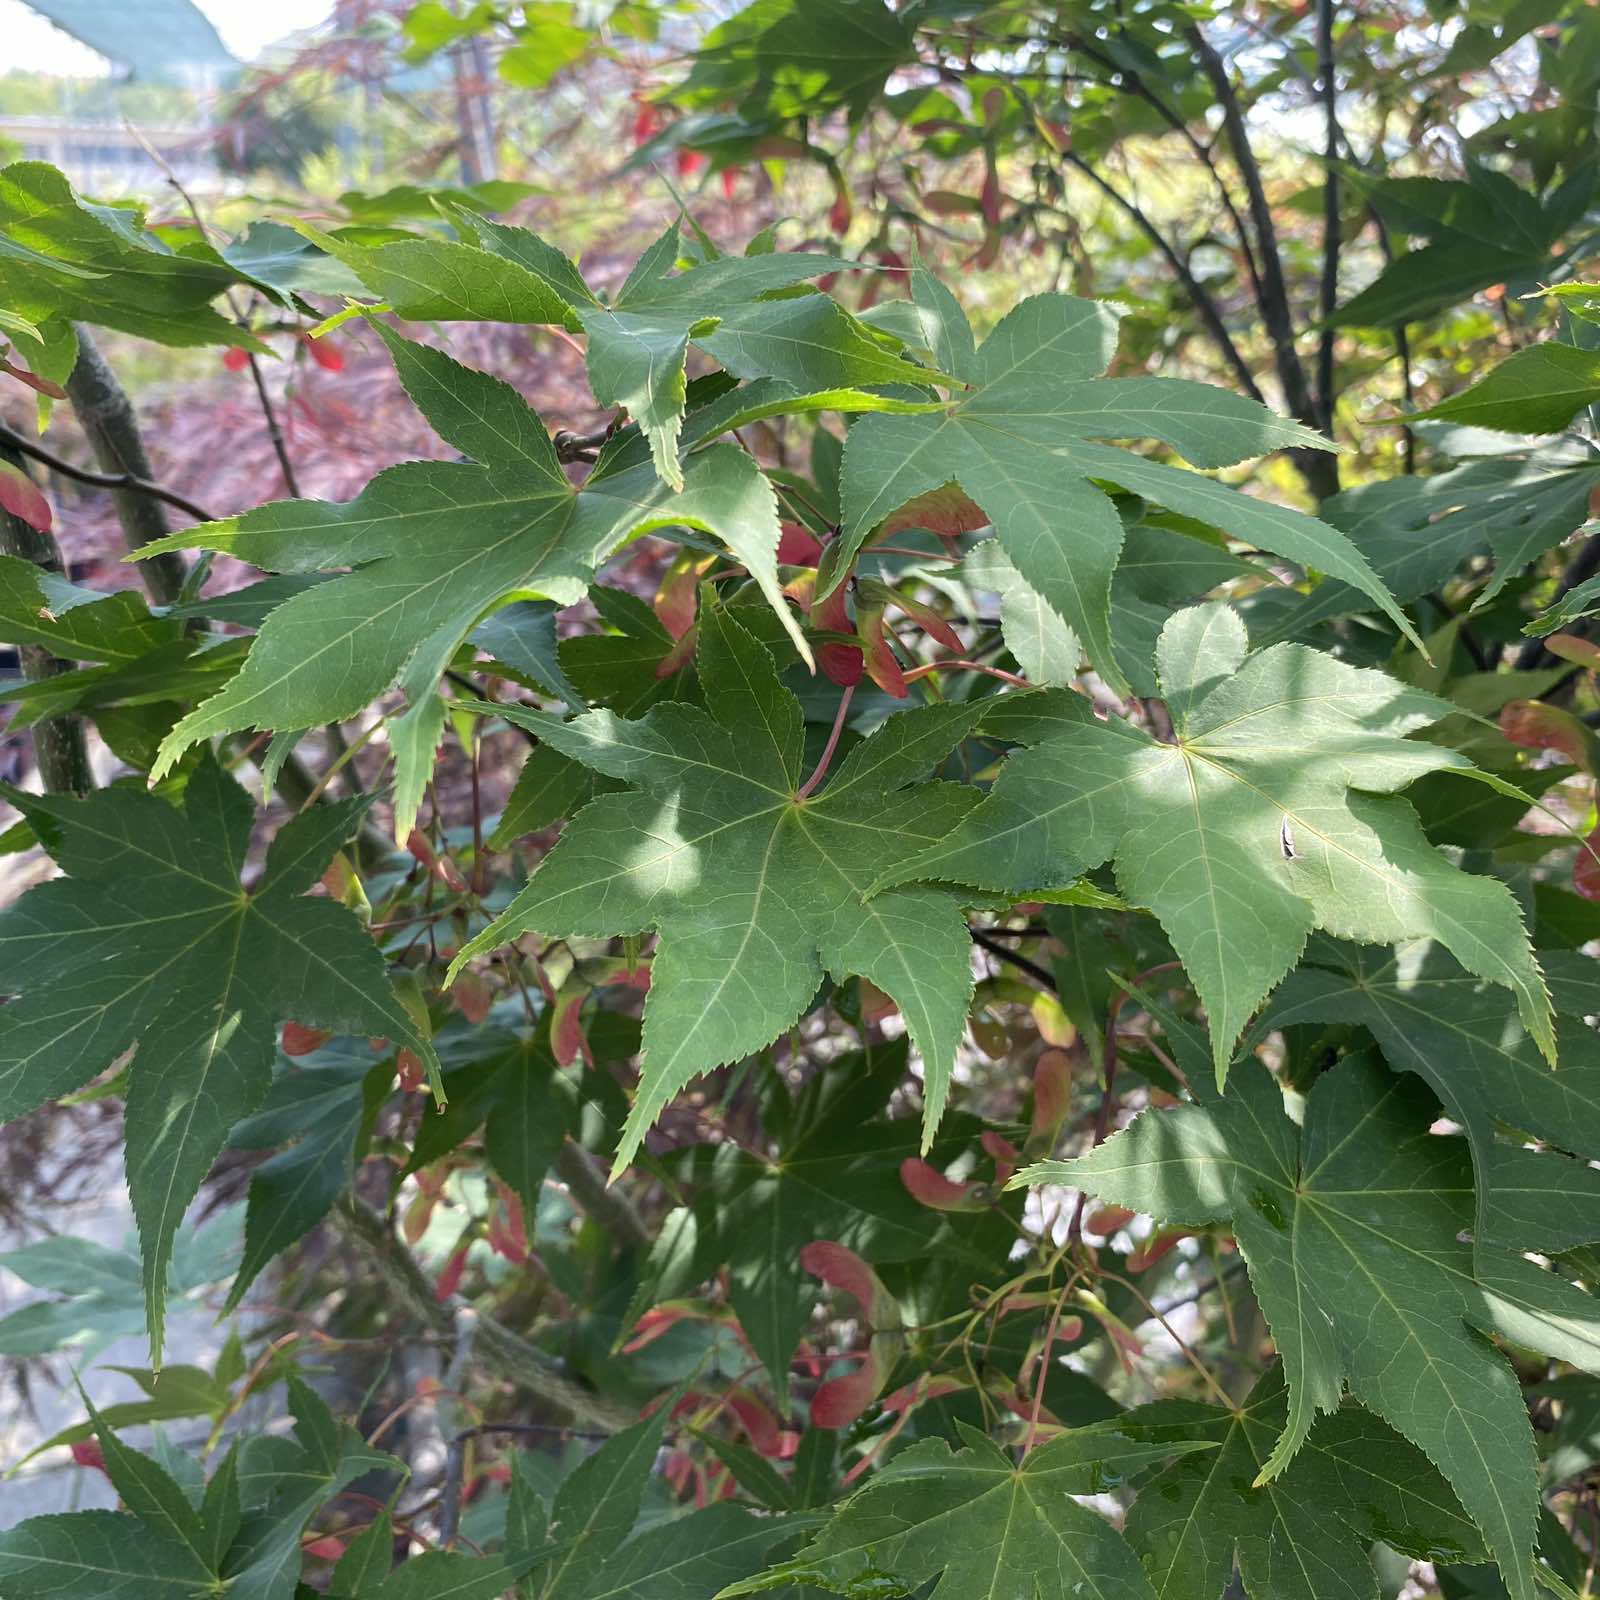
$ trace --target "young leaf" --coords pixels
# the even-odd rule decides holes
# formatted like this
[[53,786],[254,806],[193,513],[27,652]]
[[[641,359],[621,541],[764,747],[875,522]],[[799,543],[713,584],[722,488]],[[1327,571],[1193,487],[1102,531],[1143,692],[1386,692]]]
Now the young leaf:
[[877,887],[934,879],[1016,894],[1063,885],[1111,858],[1124,896],[1155,911],[1207,1009],[1218,1082],[1252,1013],[1296,962],[1314,927],[1373,942],[1435,936],[1471,970],[1511,988],[1530,1033],[1554,1060],[1550,1003],[1515,901],[1500,881],[1458,871],[1427,841],[1410,806],[1394,792],[1429,771],[1471,770],[1459,752],[1403,737],[1454,709],[1379,673],[1354,668],[1303,647],[1283,644],[1247,657],[1243,625],[1228,607],[1212,604],[1176,613],[1162,632],[1157,661],[1177,740],[1164,744],[1114,717],[1100,722],[1076,695],[1053,700],[1060,731],[1007,760],[990,796],[938,846],[877,877]]
[[1471,1166],[1460,1141],[1428,1132],[1438,1113],[1431,1093],[1408,1077],[1392,1077],[1368,1059],[1348,1058],[1320,1078],[1309,1098],[1302,1130],[1287,1118],[1274,1078],[1251,1062],[1220,1097],[1200,1077],[1191,1083],[1198,1103],[1170,1112],[1150,1111],[1084,1158],[1039,1164],[1014,1181],[1069,1183],[1107,1201],[1185,1225],[1231,1222],[1283,1363],[1289,1395],[1286,1423],[1255,1482],[1280,1478],[1309,1436],[1318,1413],[1337,1409],[1343,1387],[1417,1445],[1438,1466],[1484,1535],[1516,1600],[1533,1600],[1532,1558],[1537,1498],[1533,1437],[1516,1375],[1481,1334],[1499,1326],[1492,1291],[1479,1281],[1467,1237],[1472,1211]]
[[816,795],[803,797],[801,706],[780,683],[770,655],[722,606],[702,606],[697,664],[711,713],[678,703],[659,705],[635,723],[598,711],[566,723],[540,713],[489,705],[575,760],[634,787],[587,805],[509,908],[459,953],[453,968],[534,928],[554,936],[660,934],[645,1011],[643,1076],[615,1163],[625,1167],[663,1107],[695,1076],[763,1048],[809,1006],[826,972],[867,976],[897,1002],[925,1062],[928,1138],[941,1113],[971,990],[970,941],[956,900],[938,890],[914,889],[865,902],[860,893],[885,862],[905,859],[939,838],[972,806],[975,792],[950,784],[915,783],[978,724],[982,704],[949,703],[900,714],[851,752]]
[[539,592],[568,604],[580,600],[597,563],[633,533],[682,524],[720,535],[756,577],[797,641],[800,634],[779,591],[776,568],[779,526],[773,493],[752,458],[732,444],[714,445],[694,452],[681,494],[662,486],[648,462],[621,463],[573,488],[541,423],[511,386],[375,325],[389,347],[409,393],[440,434],[477,463],[414,462],[387,469],[346,506],[304,501],[278,503],[144,547],[140,555],[178,546],[212,549],[282,572],[354,566],[357,570],[296,595],[269,615],[240,674],[178,724],[164,742],[153,775],[159,778],[195,740],[242,727],[301,728],[351,715],[406,674],[409,688],[420,689],[419,662],[431,662],[435,678],[478,618],[509,594]]
[[254,1110],[268,1089],[278,1021],[291,1018],[339,1031],[388,1035],[433,1062],[433,1052],[386,984],[382,959],[353,914],[327,900],[303,897],[357,823],[363,805],[319,806],[279,830],[260,883],[248,894],[239,881],[254,812],[249,796],[208,759],[190,777],[181,812],[160,798],[117,787],[83,799],[28,795],[1,785],[0,794],[26,814],[69,876],[38,886],[0,916],[0,986],[21,997],[0,1010],[0,1117],[8,1120],[87,1082],[133,1045],[139,1048],[129,1073],[126,1158],[129,1187],[143,1245],[146,1305],[153,1349],[159,1362],[168,1262],[176,1229],[235,1121]]
[[1116,316],[1106,305],[1059,294],[1027,299],[1006,316],[973,357],[971,392],[955,396],[940,416],[868,416],[852,428],[846,442],[843,473],[844,532],[826,553],[818,596],[836,587],[875,528],[908,503],[954,481],[986,513],[1013,568],[1062,616],[1101,671],[1119,676],[1110,626],[1110,586],[1123,544],[1123,525],[1108,497],[1089,480],[1099,478],[1225,530],[1240,540],[1343,579],[1368,595],[1411,636],[1410,625],[1360,552],[1341,533],[1311,518],[1236,493],[1211,479],[1144,459],[1093,440],[1138,437],[1159,438],[1196,466],[1218,467],[1282,447],[1327,447],[1327,441],[1227,391],[1184,380],[1099,377],[1115,350]]

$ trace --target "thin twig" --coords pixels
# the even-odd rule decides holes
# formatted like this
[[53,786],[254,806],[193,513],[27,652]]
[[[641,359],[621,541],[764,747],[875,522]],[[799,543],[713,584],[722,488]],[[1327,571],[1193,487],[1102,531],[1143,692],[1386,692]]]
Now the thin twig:
[[1250,369],[1228,331],[1215,300],[1195,276],[1188,264],[1140,207],[1121,193],[1091,165],[1070,151],[1063,151],[1060,158],[1088,178],[1134,222],[1165,259],[1184,289],[1245,393],[1264,405],[1266,401]]
[[64,477],[91,487],[136,492],[171,504],[201,522],[216,521],[213,515],[186,497],[159,484],[128,473],[107,473],[91,471],[67,461],[40,445],[0,424],[0,443],[33,459]]
[[975,944],[1000,960],[1025,973],[1053,993],[1057,990],[1055,979],[1047,969],[1016,951],[996,942],[986,930],[968,927],[969,934]]
[[[267,389],[257,355],[252,351],[246,351],[247,362],[272,445],[278,460],[287,490],[292,498],[300,498],[298,483],[276,412]],[[181,199],[193,220],[203,240],[210,241],[210,230],[197,204],[168,161],[130,122],[128,126],[136,139],[162,170],[168,183]],[[236,323],[247,332],[247,317],[230,290],[223,295]]]
[[1320,301],[1322,327],[1319,338],[1317,365],[1317,399],[1323,431],[1332,438],[1335,406],[1334,383],[1335,329],[1332,322],[1338,299],[1338,276],[1341,238],[1339,185],[1336,165],[1341,139],[1337,108],[1337,91],[1333,42],[1334,0],[1317,0],[1317,37],[1319,88],[1325,119],[1323,216],[1323,256]]
[[1223,127],[1233,159],[1243,180],[1257,243],[1262,290],[1258,305],[1273,345],[1276,369],[1289,409],[1301,422],[1314,427],[1317,420],[1313,398],[1295,344],[1295,333],[1272,211],[1238,96],[1223,59],[1205,37],[1197,23],[1184,30],[1202,70],[1214,89],[1223,119]]

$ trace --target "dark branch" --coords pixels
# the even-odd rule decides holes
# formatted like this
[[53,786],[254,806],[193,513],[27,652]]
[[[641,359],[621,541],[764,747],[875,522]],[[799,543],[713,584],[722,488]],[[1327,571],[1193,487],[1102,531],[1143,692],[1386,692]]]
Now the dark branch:
[[159,484],[129,472],[96,472],[76,466],[34,442],[0,424],[0,443],[39,462],[64,477],[88,486],[143,495],[172,505],[201,522],[216,520],[209,512],[184,496]]
[[1342,139],[1337,110],[1337,91],[1333,42],[1334,0],[1318,0],[1317,33],[1319,88],[1325,119],[1323,214],[1323,256],[1320,299],[1321,326],[1317,364],[1317,399],[1323,431],[1332,438],[1335,406],[1334,379],[1335,330],[1331,322],[1338,302],[1338,275],[1341,241],[1339,184],[1336,164]]
[[[1261,289],[1258,305],[1273,346],[1275,366],[1289,411],[1305,425],[1318,428],[1319,418],[1314,398],[1296,348],[1295,333],[1272,212],[1237,94],[1224,61],[1195,24],[1185,31],[1201,66],[1216,95],[1223,114],[1223,128],[1232,155],[1243,179],[1258,248]],[[1321,452],[1296,452],[1296,460],[1319,499],[1338,491],[1337,459]]]
[[969,933],[974,943],[1001,961],[1012,966],[1025,973],[1053,993],[1057,988],[1054,977],[1046,968],[1004,945],[999,943],[985,930],[969,928]]
[[1161,254],[1177,277],[1245,393],[1262,404],[1267,403],[1248,366],[1229,333],[1214,299],[1194,275],[1184,259],[1144,212],[1089,164],[1071,152],[1062,152],[1063,160],[1086,177],[1127,214]]

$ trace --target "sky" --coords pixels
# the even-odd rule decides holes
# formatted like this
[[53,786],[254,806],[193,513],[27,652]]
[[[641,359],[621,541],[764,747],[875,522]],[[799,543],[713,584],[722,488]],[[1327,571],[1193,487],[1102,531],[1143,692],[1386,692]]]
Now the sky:
[[[200,9],[209,17],[229,49],[243,60],[253,60],[264,48],[289,33],[322,22],[331,9],[331,0],[197,0]],[[0,68],[40,71],[72,76],[97,75],[105,70],[102,58],[74,41],[17,0],[0,0],[0,36],[5,42]],[[136,6],[139,0],[126,0]]]

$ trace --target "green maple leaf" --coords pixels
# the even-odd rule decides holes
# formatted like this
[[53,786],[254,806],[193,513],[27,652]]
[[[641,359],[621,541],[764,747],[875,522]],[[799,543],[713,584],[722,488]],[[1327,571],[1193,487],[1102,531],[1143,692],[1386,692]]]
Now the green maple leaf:
[[685,406],[685,360],[689,343],[695,343],[738,378],[778,378],[800,389],[827,390],[864,383],[887,384],[925,381],[929,375],[880,342],[824,294],[789,292],[806,280],[856,265],[832,256],[785,252],[743,257],[721,256],[674,274],[669,272],[680,255],[680,224],[674,223],[640,260],[610,303],[576,304],[574,311],[588,338],[588,372],[594,395],[601,404],[623,406],[648,436],[659,473],[676,488],[681,482],[676,441]]
[[0,555],[0,639],[12,644],[39,645],[65,660],[115,663],[125,665],[181,638],[182,627],[172,619],[153,617],[141,596],[128,589],[109,594],[83,587],[17,556]]
[[[1375,942],[1435,936],[1469,969],[1511,989],[1530,1032],[1548,1058],[1555,1059],[1550,1003],[1515,902],[1502,882],[1459,871],[1428,842],[1411,807],[1394,793],[1428,771],[1475,771],[1460,752],[1403,737],[1456,708],[1380,674],[1289,643],[1247,656],[1244,627],[1230,607],[1212,603],[1175,613],[1162,632],[1156,659],[1176,738],[1164,744],[1114,717],[1099,721],[1081,697],[1056,691],[1037,700],[1051,713],[1028,738],[1043,741],[1008,758],[989,797],[938,846],[879,876],[881,886],[934,879],[1005,892],[1055,887],[1112,858],[1123,896],[1155,911],[1207,1009],[1219,1083],[1249,1016],[1298,960],[1312,929]],[[1016,696],[1021,717],[1031,702]]]
[[[1600,1041],[1590,1026],[1564,1016],[1557,1025],[1563,1068],[1550,1072],[1531,1038],[1508,1013],[1503,993],[1467,973],[1441,949],[1425,943],[1394,950],[1350,947],[1319,939],[1308,953],[1307,963],[1285,983],[1263,1023],[1275,1027],[1313,1020],[1362,1025],[1370,1030],[1390,1067],[1421,1076],[1467,1135],[1477,1176],[1477,1204],[1473,1224],[1479,1278],[1494,1287],[1506,1335],[1517,1339],[1524,1320],[1539,1330],[1528,1342],[1572,1341],[1564,1359],[1592,1367],[1600,1364],[1600,1338],[1593,1302],[1560,1278],[1531,1266],[1522,1251],[1559,1251],[1600,1238],[1600,1173],[1588,1163],[1600,1157]],[[1543,1140],[1554,1148],[1536,1152],[1521,1143],[1521,1135]],[[1559,997],[1562,952],[1550,956]],[[1514,1141],[1497,1136],[1501,1126],[1517,1131]],[[1573,955],[1569,960],[1589,968],[1592,958]]]
[[738,96],[745,115],[753,120],[818,116],[843,106],[854,120],[864,115],[895,68],[915,58],[915,23],[878,0],[757,0],[709,32],[694,55],[692,72],[676,92],[686,106],[723,106]]
[[[1356,1056],[1323,1074],[1309,1097],[1301,1129],[1288,1118],[1274,1078],[1253,1063],[1237,1074],[1225,1098],[1192,1075],[1197,1103],[1168,1113],[1148,1113],[1084,1158],[1038,1164],[1015,1181],[1065,1183],[1169,1222],[1231,1224],[1283,1363],[1289,1395],[1286,1423],[1255,1479],[1258,1484],[1280,1478],[1310,1434],[1318,1413],[1338,1409],[1345,1383],[1355,1398],[1418,1446],[1441,1471],[1493,1550],[1515,1600],[1531,1600],[1534,1590],[1532,1557],[1538,1500],[1534,1441],[1516,1374],[1482,1334],[1506,1331],[1496,1283],[1481,1280],[1467,1236],[1474,1208],[1471,1165],[1462,1140],[1430,1134],[1438,1103],[1423,1085]],[[1515,1336],[1542,1349],[1538,1329],[1523,1323]]]
[[508,597],[540,593],[569,604],[581,599],[597,564],[628,537],[659,526],[689,525],[720,536],[765,592],[805,655],[807,650],[779,590],[776,561],[779,530],[774,495],[752,458],[730,443],[698,449],[685,469],[685,488],[676,495],[659,481],[650,463],[623,447],[577,488],[569,483],[542,423],[511,386],[375,325],[391,351],[406,390],[441,435],[475,463],[410,462],[383,471],[348,505],[299,500],[277,503],[146,546],[139,555],[181,546],[221,550],[269,570],[300,573],[351,566],[357,570],[302,591],[269,614],[238,676],[180,721],[163,743],[153,774],[158,779],[194,741],[243,727],[298,729],[353,715],[405,675],[410,688],[439,673],[478,619]]
[[614,296],[604,300],[590,288],[571,259],[528,231],[456,206],[448,211],[461,239],[411,238],[373,246],[352,244],[305,227],[301,230],[348,265],[402,317],[563,324],[588,336],[587,368],[594,397],[603,405],[625,407],[647,438],[659,474],[672,489],[685,486],[677,442],[686,404],[686,351],[693,342],[737,377],[778,379],[792,385],[797,394],[770,414],[803,406],[800,391],[834,391],[834,410],[873,409],[895,405],[847,386],[919,382],[929,377],[828,297],[800,289],[807,280],[859,264],[816,253],[776,252],[743,257],[717,256],[674,273],[681,254],[681,223],[675,222],[645,251]]
[[81,200],[62,173],[44,162],[20,161],[0,169],[0,304],[36,324],[51,318],[77,320],[114,328],[176,347],[210,344],[240,345],[268,354],[268,347],[209,304],[230,285],[248,281],[270,291],[270,287],[235,267],[201,241],[178,252],[142,229],[140,214]]
[[1326,440],[1228,391],[1185,380],[1099,377],[1116,349],[1116,312],[1106,304],[1054,293],[1025,300],[1007,315],[980,348],[949,291],[921,268],[913,273],[915,298],[940,331],[932,345],[938,358],[970,391],[954,394],[940,415],[866,417],[849,431],[842,466],[843,535],[827,549],[818,593],[836,586],[873,530],[906,504],[955,481],[994,526],[1009,563],[1074,631],[1092,662],[1115,680],[1120,678],[1111,626],[1111,583],[1124,542],[1124,527],[1109,498],[1091,480],[1105,480],[1246,542],[1343,580],[1369,596],[1414,640],[1414,631],[1368,562],[1344,534],[1310,517],[1251,498],[1206,477],[1139,457],[1096,440],[1141,437],[1158,438],[1196,466],[1220,467],[1282,447],[1329,447]]
[[1236,1558],[1250,1600],[1378,1600],[1378,1586],[1368,1547],[1377,1539],[1417,1559],[1456,1563],[1485,1560],[1481,1536],[1431,1462],[1377,1418],[1350,1404],[1319,1422],[1287,1471],[1268,1483],[1252,1487],[1283,1427],[1287,1404],[1281,1367],[1266,1372],[1236,1411],[1191,1401],[1159,1401],[1122,1414],[1115,1425],[1133,1439],[1206,1442],[1215,1449],[1185,1456],[1142,1481],[1124,1530],[1161,1600],[1213,1600],[1226,1589]]
[[279,830],[259,884],[247,892],[239,884],[254,812],[250,797],[209,759],[190,778],[182,811],[155,796],[117,787],[81,799],[30,795],[0,785],[0,794],[23,811],[68,875],[36,887],[0,916],[0,989],[19,997],[0,1009],[0,1119],[9,1120],[81,1086],[137,1045],[128,1073],[126,1161],[129,1190],[142,1241],[146,1305],[153,1346],[159,1361],[169,1258],[176,1229],[234,1123],[255,1109],[270,1085],[277,1022],[291,1019],[345,1033],[387,1035],[434,1062],[433,1052],[387,985],[382,958],[354,915],[339,905],[304,895],[354,828],[361,806],[319,806]]
[[198,1462],[170,1453],[165,1465],[124,1445],[91,1408],[107,1467],[125,1511],[96,1510],[34,1517],[0,1534],[0,1587],[9,1600],[174,1600],[227,1593],[245,1600],[281,1600],[292,1592],[301,1568],[301,1537],[309,1517],[329,1498],[363,1474],[403,1471],[396,1458],[368,1447],[355,1431],[340,1424],[298,1377],[287,1380],[295,1436],[256,1434],[229,1453],[208,1484],[202,1484]]
[[719,1599],[810,1582],[832,1593],[892,1593],[864,1587],[868,1580],[892,1577],[913,1586],[938,1578],[928,1600],[964,1600],[972,1595],[1028,1599],[1038,1595],[1080,1596],[1084,1600],[1154,1600],[1150,1582],[1123,1536],[1107,1520],[1070,1497],[1106,1491],[1129,1473],[1167,1453],[1207,1448],[1201,1443],[1130,1440],[1108,1425],[1090,1425],[1030,1451],[1020,1464],[976,1429],[958,1423],[966,1447],[953,1451],[943,1439],[924,1440],[896,1456],[791,1560],[761,1576],[722,1590]]
[[905,859],[943,836],[973,805],[975,792],[949,783],[913,785],[978,724],[982,705],[947,703],[899,714],[852,751],[815,795],[801,798],[803,726],[800,704],[780,683],[770,655],[721,606],[709,601],[701,609],[696,660],[709,712],[679,702],[659,705],[635,722],[598,710],[568,721],[514,707],[476,706],[508,717],[574,760],[633,787],[598,798],[581,811],[508,909],[460,952],[452,969],[533,929],[555,937],[659,934],[644,1022],[642,1078],[616,1159],[620,1171],[662,1109],[693,1077],[765,1047],[809,1007],[826,973],[866,976],[896,1001],[925,1063],[928,1136],[941,1114],[972,985],[969,936],[955,897],[921,887],[865,901],[860,893],[886,862]]

